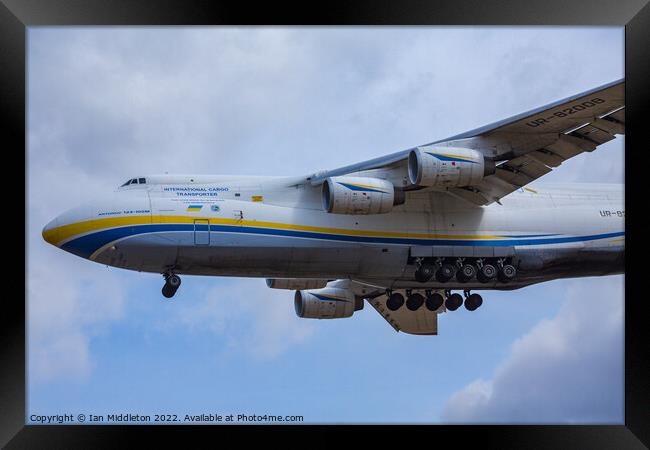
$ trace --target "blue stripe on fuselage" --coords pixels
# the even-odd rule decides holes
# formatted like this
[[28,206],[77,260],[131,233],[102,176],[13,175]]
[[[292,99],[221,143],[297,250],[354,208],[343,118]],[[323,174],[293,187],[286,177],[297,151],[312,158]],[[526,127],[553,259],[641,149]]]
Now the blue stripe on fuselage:
[[[430,245],[473,246],[490,247],[543,245],[581,242],[625,236],[625,231],[582,236],[572,236],[524,239],[519,237],[499,239],[481,240],[418,238],[407,237],[403,238],[387,237],[339,235],[330,233],[228,225],[222,225],[210,224],[210,232],[237,233],[290,237],[348,242],[417,245]],[[196,230],[207,231],[207,225],[181,224],[146,224],[109,229],[93,233],[73,239],[62,245],[62,249],[82,257],[87,258],[100,248],[116,240],[141,234],[174,231],[192,231]]]

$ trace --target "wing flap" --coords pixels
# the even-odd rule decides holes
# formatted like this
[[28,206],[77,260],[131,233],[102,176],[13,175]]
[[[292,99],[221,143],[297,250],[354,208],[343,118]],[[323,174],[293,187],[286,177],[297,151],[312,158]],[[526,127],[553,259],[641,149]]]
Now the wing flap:
[[525,185],[533,181],[535,179],[525,173],[521,172],[506,165],[502,165],[501,167],[497,167],[496,171],[495,176],[509,183],[517,188]]
[[610,114],[607,117],[615,120],[622,124],[626,123],[625,122],[625,112],[624,108],[621,108],[621,109]]
[[527,157],[532,159],[536,161],[549,167],[559,167],[563,161],[567,160],[566,159],[544,148],[544,149],[537,150],[527,154]]
[[571,132],[571,135],[590,141],[594,143],[593,149],[595,149],[597,146],[609,141],[615,139],[615,136],[606,131],[600,129],[591,124],[586,124],[580,128],[575,130]]
[[508,161],[505,163],[499,166],[499,168],[506,168],[515,173],[521,173],[528,177],[529,179],[534,180],[548,173],[552,170],[544,164],[535,160],[527,155],[523,155]]
[[611,116],[607,116],[603,118],[598,118],[593,121],[592,125],[612,135],[619,134],[624,134],[624,125],[621,121],[613,120],[609,117]]
[[577,142],[572,141],[570,136],[564,135],[560,135],[557,141],[545,147],[547,149],[561,157],[565,160],[573,157],[585,151],[583,148],[578,145],[579,141]]
[[410,334],[421,335],[438,335],[438,314],[444,310],[444,305],[437,312],[430,312],[426,307],[421,307],[415,311],[410,311],[407,307],[403,307],[396,311],[390,311],[385,305],[386,296],[382,296],[371,299],[366,299],[373,307],[395,330]]

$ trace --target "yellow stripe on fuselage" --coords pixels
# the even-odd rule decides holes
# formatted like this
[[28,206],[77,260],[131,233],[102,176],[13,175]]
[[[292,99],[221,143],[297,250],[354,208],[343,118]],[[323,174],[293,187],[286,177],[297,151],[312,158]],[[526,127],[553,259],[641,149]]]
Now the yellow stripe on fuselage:
[[254,227],[326,233],[353,236],[380,237],[413,238],[461,239],[474,240],[503,239],[507,236],[480,235],[457,235],[395,232],[387,231],[354,230],[339,228],[323,227],[262,221],[218,218],[203,216],[184,216],[180,215],[170,216],[131,216],[96,219],[62,226],[46,231],[44,236],[46,240],[49,236],[58,245],[79,235],[111,228],[133,225],[171,223],[190,224],[199,219],[209,220],[210,224]]
[[152,222],[150,214],[140,216],[128,216],[104,218],[69,224],[48,230],[43,233],[44,238],[49,241],[56,241],[57,245],[75,236],[99,230],[122,226],[147,224]]

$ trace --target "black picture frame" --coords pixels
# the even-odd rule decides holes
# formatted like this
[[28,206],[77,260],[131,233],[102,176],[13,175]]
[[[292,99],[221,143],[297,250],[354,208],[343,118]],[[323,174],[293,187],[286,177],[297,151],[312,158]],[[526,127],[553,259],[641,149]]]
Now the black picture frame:
[[[643,113],[650,101],[650,7],[647,0],[547,0],[543,2],[458,0],[428,1],[418,0],[350,2],[338,1],[299,4],[268,2],[253,5],[236,1],[174,0],[143,1],[109,0],[0,0],[0,104],[5,170],[17,178],[20,171],[13,161],[24,155],[25,216],[27,212],[26,153],[26,27],[42,25],[221,25],[229,24],[334,25],[608,25],[625,26],[626,131],[625,174],[627,209],[626,231],[627,237],[625,288],[625,424],[618,426],[412,426],[402,432],[391,427],[374,427],[371,433],[382,438],[395,436],[400,444],[417,445],[415,439],[423,438],[432,443],[452,442],[454,447],[461,446],[471,439],[483,446],[505,448],[643,448],[650,445],[650,365],[646,299],[638,295],[645,269],[641,259],[640,228],[644,226],[643,208],[644,178],[644,154]],[[222,438],[236,430],[240,436],[249,431],[251,427],[60,426],[25,426],[26,404],[25,363],[26,359],[25,304],[7,288],[3,300],[0,364],[0,444],[8,448],[43,447],[113,447],[132,443],[135,437],[168,435],[170,430],[197,438],[216,431]],[[321,426],[300,426],[302,430],[309,429],[309,439],[313,444],[321,436],[331,438],[327,442],[336,443],[331,430]],[[18,268],[13,252],[4,252],[10,265]],[[26,281],[26,251],[22,279]],[[266,430],[278,428],[265,426]]]

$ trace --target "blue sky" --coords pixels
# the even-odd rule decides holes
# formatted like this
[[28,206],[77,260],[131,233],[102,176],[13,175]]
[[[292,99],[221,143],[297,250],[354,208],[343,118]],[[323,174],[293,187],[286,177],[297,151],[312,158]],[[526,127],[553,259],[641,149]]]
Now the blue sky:
[[[473,314],[463,309],[440,316],[438,337],[420,337],[397,333],[368,305],[348,320],[308,321],[294,316],[292,291],[269,290],[262,279],[186,277],[173,302],[161,298],[161,276],[105,267],[54,249],[41,239],[41,229],[53,216],[135,176],[160,172],[259,175],[299,175],[350,164],[462,132],[623,77],[623,28],[390,27],[336,28],[222,28],[30,28],[28,34],[28,414],[202,414],[295,414],[317,423],[423,423],[468,422],[621,423],[623,419],[623,276],[556,281],[511,292],[484,292],[484,305]],[[544,182],[623,182],[623,138],[619,138],[590,153],[575,158],[544,178]]]

